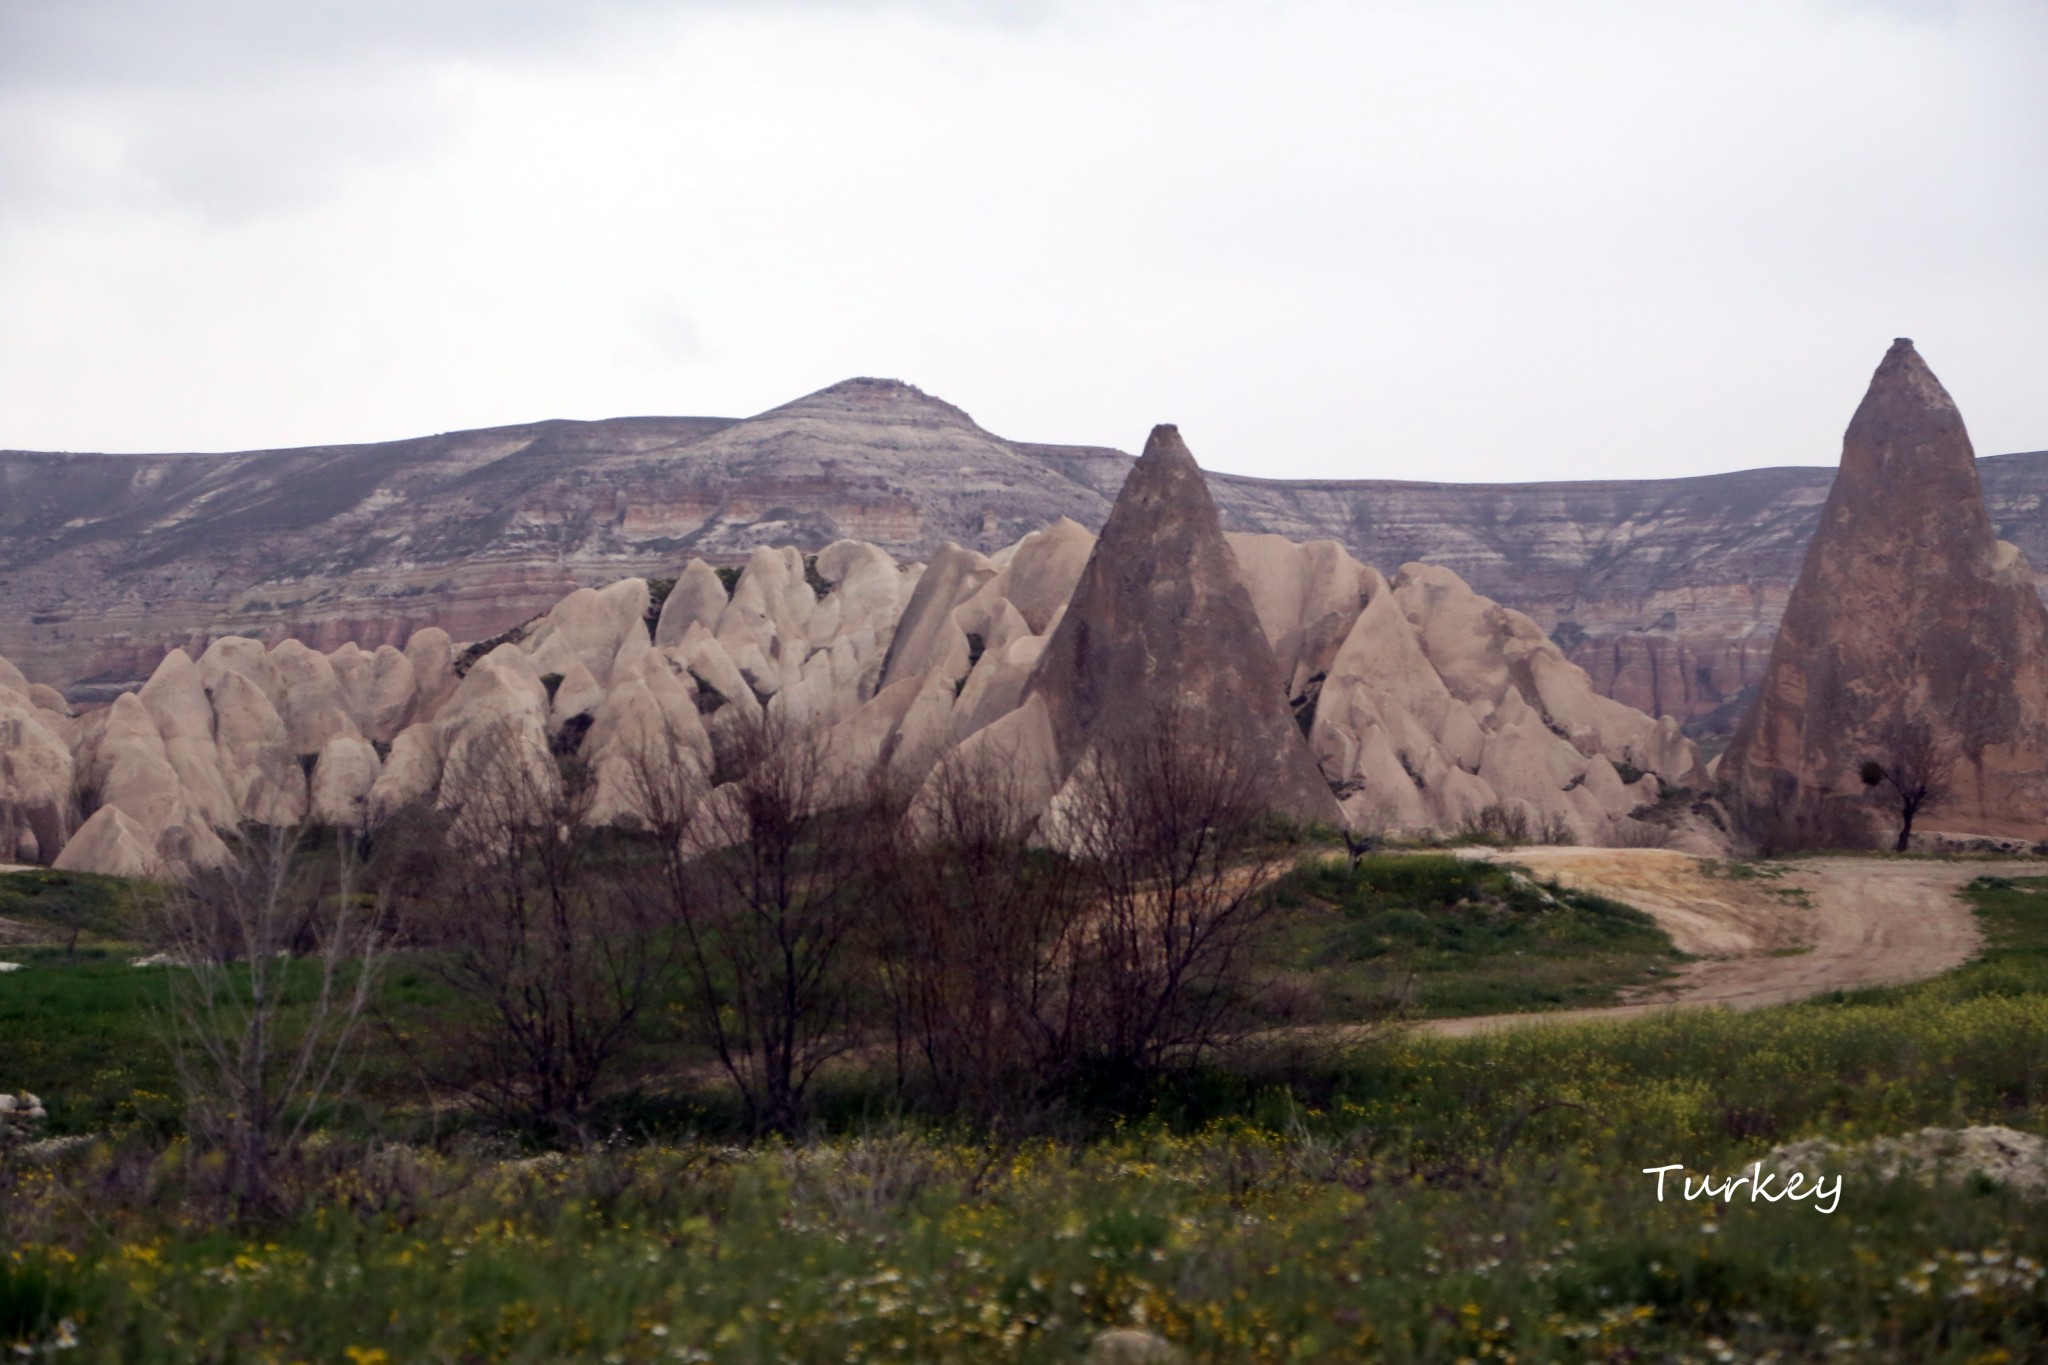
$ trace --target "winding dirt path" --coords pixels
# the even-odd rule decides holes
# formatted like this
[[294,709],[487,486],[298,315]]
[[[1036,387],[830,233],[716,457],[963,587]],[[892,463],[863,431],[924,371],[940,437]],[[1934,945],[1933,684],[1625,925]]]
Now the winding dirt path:
[[1662,850],[1536,848],[1485,854],[1494,860],[1523,864],[1539,876],[1634,904],[1656,919],[1680,949],[1700,958],[1629,1003],[1602,1008],[1422,1021],[1416,1028],[1460,1036],[1509,1027],[1583,1020],[1618,1020],[1675,1008],[1719,1007],[1746,1010],[1795,1001],[1835,990],[1919,980],[1950,970],[1971,958],[1982,942],[1973,913],[1957,892],[1976,876],[2048,876],[2048,861],[1946,861],[1843,857],[1803,858],[1770,865],[1784,870],[1777,876],[1727,876],[1730,865]]

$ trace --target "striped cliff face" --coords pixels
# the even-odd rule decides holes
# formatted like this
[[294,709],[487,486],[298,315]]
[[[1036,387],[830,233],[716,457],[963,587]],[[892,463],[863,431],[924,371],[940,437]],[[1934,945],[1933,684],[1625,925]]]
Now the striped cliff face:
[[[145,679],[172,646],[196,655],[221,635],[299,638],[314,648],[402,646],[414,630],[436,625],[460,640],[486,638],[545,611],[566,592],[630,575],[671,578],[691,556],[738,568],[757,547],[791,545],[809,554],[843,537],[871,543],[900,559],[927,560],[947,541],[987,554],[1063,516],[1099,531],[1133,460],[1115,449],[1016,443],[984,431],[960,410],[896,381],[851,380],[749,419],[639,418],[530,424],[371,445],[237,453],[134,456],[0,452],[0,653],[82,701],[103,701]],[[1758,678],[1833,475],[1827,468],[1780,468],[1688,479],[1471,486],[1394,480],[1292,481],[1206,475],[1224,530],[1329,540],[1390,573],[1411,560],[1441,565],[1549,632],[1605,693],[1651,713],[1728,729]],[[1983,460],[1984,493],[1998,535],[2048,565],[2048,453]]]

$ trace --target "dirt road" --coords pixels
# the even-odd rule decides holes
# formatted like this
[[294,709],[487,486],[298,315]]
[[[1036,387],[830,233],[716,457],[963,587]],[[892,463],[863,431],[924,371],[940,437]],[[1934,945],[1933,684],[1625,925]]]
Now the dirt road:
[[1833,857],[1787,860],[1778,876],[1729,876],[1730,865],[1661,850],[1534,848],[1486,854],[1495,860],[1525,864],[1537,875],[1634,904],[1654,917],[1682,951],[1700,956],[1658,987],[1625,1005],[1583,1010],[1426,1021],[1417,1027],[1456,1036],[1533,1023],[1621,1019],[1668,1009],[1716,1006],[1744,1010],[1785,1003],[1839,989],[1919,980],[1948,970],[1971,958],[1981,942],[1972,911],[1956,893],[1971,880],[1983,875],[2048,876],[2047,862],[1934,861]]

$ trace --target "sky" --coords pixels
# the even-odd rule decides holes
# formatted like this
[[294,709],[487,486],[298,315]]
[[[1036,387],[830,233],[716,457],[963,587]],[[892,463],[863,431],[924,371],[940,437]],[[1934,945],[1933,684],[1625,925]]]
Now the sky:
[[855,374],[906,379],[1011,439],[1139,447],[1153,422],[1175,421],[1205,467],[1273,477],[1501,480],[1662,477],[1837,459],[1842,429],[1892,337],[1910,335],[1959,403],[1981,454],[2048,447],[2048,5],[2035,0],[442,0],[0,0],[0,448],[128,451],[215,450],[379,440],[552,417],[756,413]]

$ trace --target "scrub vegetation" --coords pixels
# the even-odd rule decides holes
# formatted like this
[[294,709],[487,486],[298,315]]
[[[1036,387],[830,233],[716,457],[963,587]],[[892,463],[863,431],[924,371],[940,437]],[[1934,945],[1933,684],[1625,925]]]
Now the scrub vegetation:
[[[39,1094],[50,1116],[0,1156],[0,1345],[30,1358],[138,1361],[1075,1361],[1102,1329],[1139,1326],[1202,1361],[2027,1360],[2048,1354],[2048,1223],[2040,1197],[1982,1181],[1932,1187],[1849,1168],[1839,1208],[1657,1201],[1647,1166],[1733,1174],[1781,1143],[1981,1122],[2048,1131],[2048,882],[1982,879],[1969,890],[1988,936],[1982,957],[1938,980],[1739,1015],[1708,1012],[1448,1039],[1400,1029],[1397,1016],[1584,1004],[1668,968],[1670,945],[1629,908],[1432,853],[1330,858],[1237,812],[1230,769],[1158,746],[1133,755],[1060,855],[1035,846],[965,779],[909,843],[847,840],[786,800],[791,774],[763,768],[708,864],[655,832],[573,834],[548,811],[483,827],[409,821],[404,840],[309,836],[257,900],[294,944],[268,973],[276,1056],[296,1058],[311,1027],[332,1046],[348,992],[367,982],[347,1082],[289,1100],[267,1148],[203,1103],[218,1096],[169,1046],[207,1020],[178,1003],[191,964],[129,965],[161,944],[162,900],[139,888],[68,949],[59,916],[9,915],[48,941],[7,951],[23,968],[0,978],[0,1087]],[[605,1036],[550,1073],[536,1019],[597,1001]],[[231,904],[198,882],[179,901],[188,931]],[[226,993],[257,978],[225,946],[205,955]],[[822,846],[850,877],[828,887],[809,861]],[[604,941],[562,942],[560,906]],[[514,831],[558,830],[556,848],[517,845]]]

